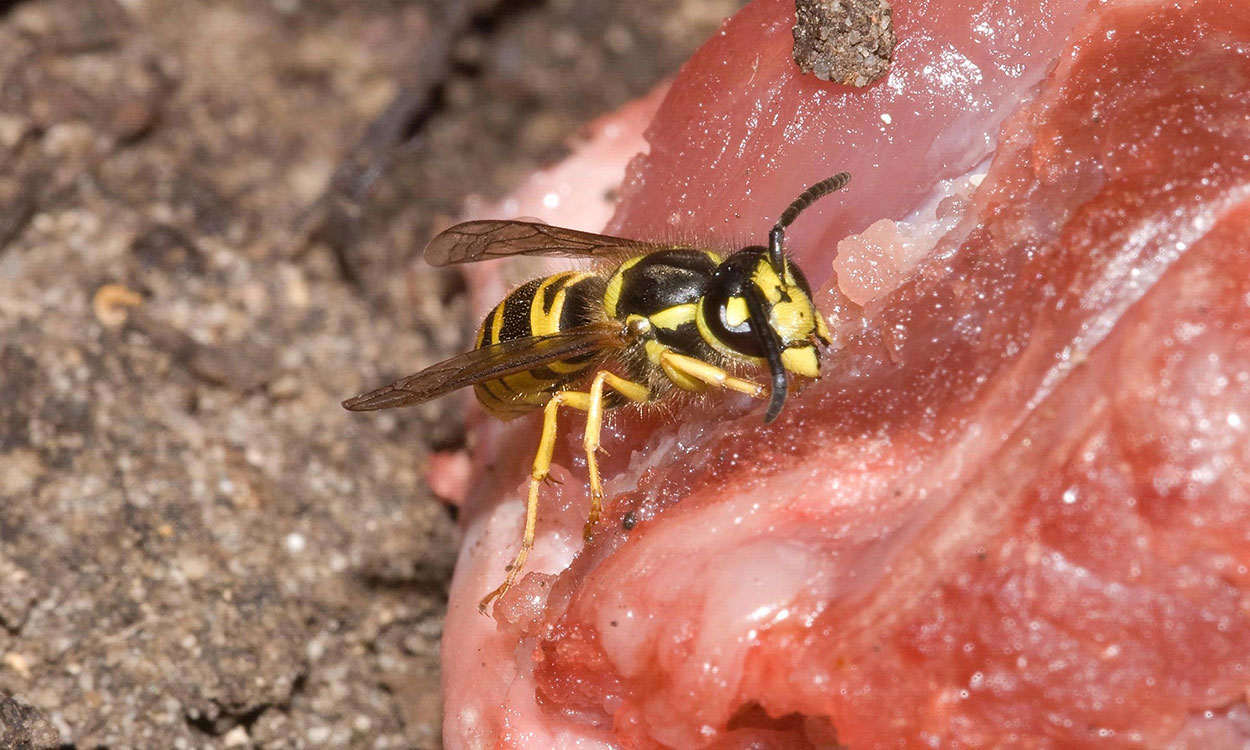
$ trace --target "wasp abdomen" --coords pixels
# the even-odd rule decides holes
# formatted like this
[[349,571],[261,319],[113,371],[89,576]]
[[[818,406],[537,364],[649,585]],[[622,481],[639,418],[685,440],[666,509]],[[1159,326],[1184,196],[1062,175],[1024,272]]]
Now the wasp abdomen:
[[[488,313],[478,331],[476,349],[506,341],[537,336],[547,336],[603,319],[603,298],[605,282],[601,276],[580,272],[567,272],[533,280],[515,289]],[[480,403],[497,417],[508,418],[521,415],[542,407],[554,392],[574,379],[596,359],[592,354],[557,361],[475,385],[475,393]]]

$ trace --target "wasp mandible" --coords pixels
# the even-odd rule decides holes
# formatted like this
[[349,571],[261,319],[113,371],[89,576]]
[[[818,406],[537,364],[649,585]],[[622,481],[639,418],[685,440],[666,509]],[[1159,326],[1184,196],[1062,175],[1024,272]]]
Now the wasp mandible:
[[[516,255],[545,255],[612,260],[597,271],[567,271],[532,280],[514,290],[489,312],[479,328],[474,349],[384,387],[342,402],[346,410],[363,411],[414,405],[471,385],[480,403],[495,416],[506,420],[540,409],[544,412],[539,446],[532,466],[522,544],[502,583],[480,601],[481,612],[515,583],[533,546],[540,488],[550,471],[560,406],[587,413],[584,441],[591,503],[583,538],[588,539],[601,514],[604,496],[596,458],[605,409],[659,401],[675,393],[726,389],[769,400],[763,421],[770,424],[784,408],[791,374],[813,379],[820,377],[820,347],[832,344],[828,326],[813,304],[809,281],[783,250],[785,229],[813,202],[846,186],[851,176],[844,171],[809,187],[786,208],[770,232],[767,246],[748,246],[727,255],[686,245],[649,243],[522,221],[493,220],[464,222],[437,235],[424,250],[426,262],[441,266]],[[768,387],[750,378],[762,371],[768,373]]]

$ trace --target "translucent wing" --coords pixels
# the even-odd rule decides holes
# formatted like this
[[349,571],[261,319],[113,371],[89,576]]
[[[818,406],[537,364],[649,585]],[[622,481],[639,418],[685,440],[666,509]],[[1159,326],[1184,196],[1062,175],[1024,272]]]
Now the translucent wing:
[[677,247],[584,232],[531,222],[500,220],[462,222],[437,235],[425,248],[424,255],[427,262],[436,266],[442,266],[516,255],[550,255],[572,257],[590,257],[604,255],[636,254]]
[[381,388],[343,402],[343,408],[354,411],[367,411],[418,404],[458,389],[530,369],[554,361],[622,348],[626,343],[623,327],[618,323],[605,322],[590,324],[554,334],[510,340],[459,355]]

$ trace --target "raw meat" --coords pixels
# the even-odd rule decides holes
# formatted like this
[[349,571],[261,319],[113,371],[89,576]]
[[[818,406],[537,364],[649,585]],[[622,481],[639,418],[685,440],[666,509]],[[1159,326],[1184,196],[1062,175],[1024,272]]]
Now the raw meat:
[[896,3],[899,49],[891,79],[863,94],[796,77],[788,61],[787,3],[757,1],[682,70],[649,132],[650,154],[635,161],[613,231],[638,238],[720,237],[722,246],[761,238],[779,209],[806,184],[846,167],[856,176],[850,192],[804,215],[791,234],[791,248],[826,294],[838,341],[823,379],[803,392],[771,427],[749,403],[688,410],[677,419],[622,418],[604,461],[612,501],[603,530],[582,550],[585,489],[576,449],[563,453],[530,572],[487,620],[474,611],[514,549],[534,427],[509,428],[497,438],[498,460],[479,490],[448,617],[446,745],[450,748],[883,748],[1242,748],[1250,746],[1250,484],[1250,10],[1222,0],[1178,3]]

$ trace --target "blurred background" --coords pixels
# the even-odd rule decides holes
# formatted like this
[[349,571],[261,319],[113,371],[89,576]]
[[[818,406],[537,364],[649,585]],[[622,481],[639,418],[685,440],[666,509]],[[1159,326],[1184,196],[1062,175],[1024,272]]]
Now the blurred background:
[[533,170],[560,160],[588,121],[652,90],[743,3],[738,0],[635,0],[629,3],[358,0],[242,0],[202,3],[155,0],[12,0],[0,3],[0,747],[441,747],[438,644],[458,535],[454,511],[438,501],[423,478],[431,453],[457,451],[465,439],[459,399],[361,420],[339,409],[338,400],[466,347],[469,327],[459,274],[422,268],[418,254],[431,234],[454,220],[467,199],[497,200]]

